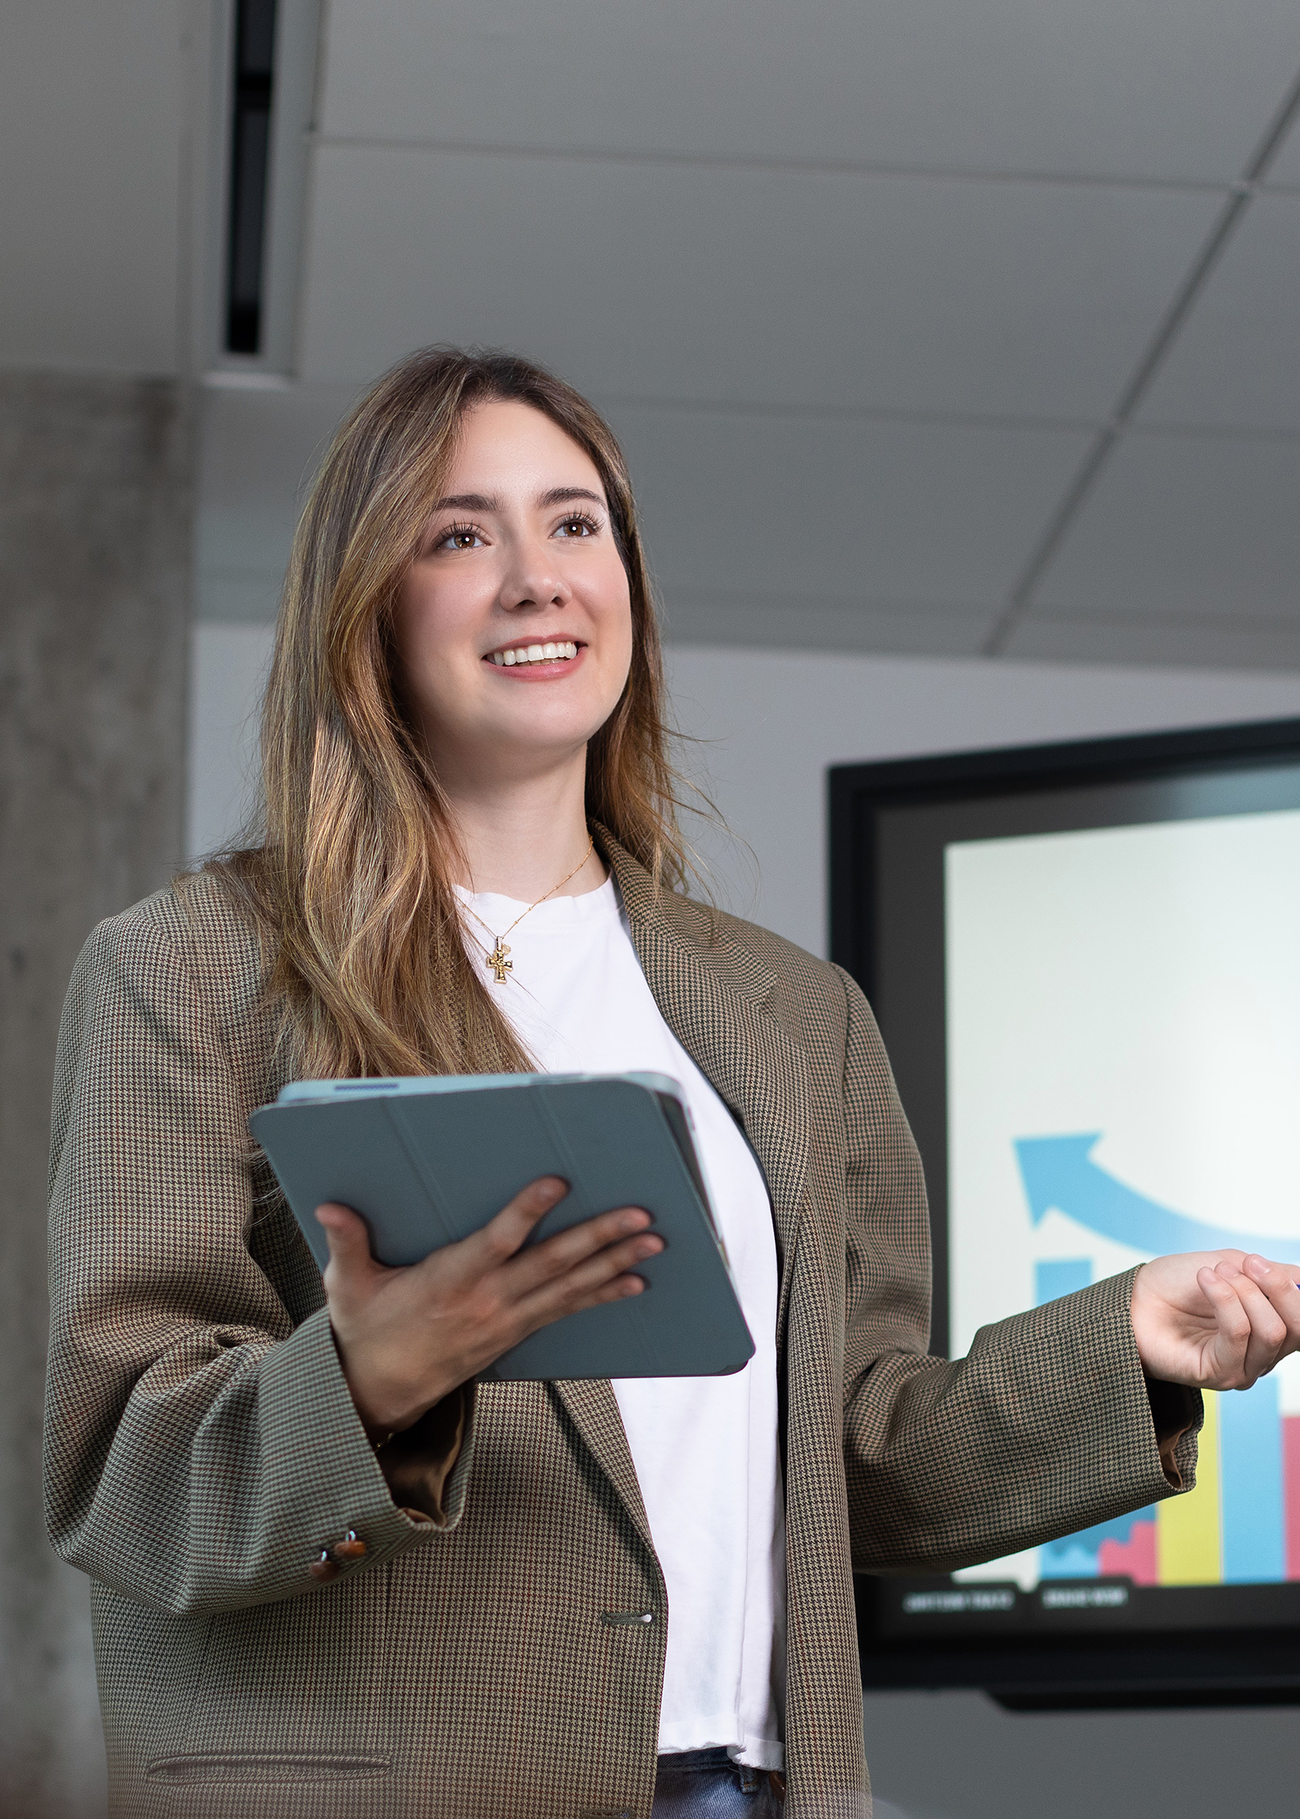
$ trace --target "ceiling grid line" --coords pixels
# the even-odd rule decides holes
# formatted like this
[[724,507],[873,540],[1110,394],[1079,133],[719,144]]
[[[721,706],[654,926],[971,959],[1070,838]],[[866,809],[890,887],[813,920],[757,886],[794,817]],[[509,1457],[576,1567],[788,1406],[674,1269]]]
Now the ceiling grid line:
[[[1092,431],[1114,421],[1113,417],[1044,415],[1030,413],[954,411],[814,403],[662,397],[601,391],[595,398],[604,411],[629,410],[709,417],[733,417],[818,422],[873,423],[943,428]],[[1149,420],[1144,424],[1130,423],[1127,433],[1132,437],[1157,436],[1163,439],[1236,441],[1245,438],[1255,442],[1289,444],[1300,440],[1300,427],[1243,423],[1186,423]]]
[[1024,412],[987,412],[861,405],[841,405],[763,400],[664,397],[645,394],[621,394],[603,390],[597,396],[602,407],[611,412],[622,409],[672,414],[819,422],[872,423],[948,428],[1092,431],[1097,425],[1097,415],[1083,416],[1032,415]]
[[596,146],[552,146],[428,138],[335,134],[313,129],[306,137],[315,150],[384,151],[504,160],[607,164],[800,175],[855,176],[906,181],[925,181],[1201,194],[1223,194],[1232,184],[1205,178],[1180,178],[991,167],[913,165],[870,160],[779,158],[740,154],[718,155],[653,148],[628,149]]
[[985,657],[1005,655],[1008,643],[1033,610],[1037,591],[1098,479],[1128,429],[1136,409],[1187,320],[1210,275],[1258,192],[1300,109],[1300,73],[1269,124],[1239,179],[1231,185],[1227,201],[1108,417],[1062,497],[982,646]]

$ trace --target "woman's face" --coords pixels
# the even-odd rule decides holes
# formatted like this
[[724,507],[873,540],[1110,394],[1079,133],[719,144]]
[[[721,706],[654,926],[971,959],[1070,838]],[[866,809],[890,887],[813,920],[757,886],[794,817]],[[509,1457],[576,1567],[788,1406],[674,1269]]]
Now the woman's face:
[[395,631],[405,693],[441,779],[451,789],[525,778],[576,758],[616,706],[629,671],[632,643],[629,585],[614,539],[602,483],[592,459],[549,418],[524,403],[497,401],[476,406],[465,415],[443,492],[397,601]]

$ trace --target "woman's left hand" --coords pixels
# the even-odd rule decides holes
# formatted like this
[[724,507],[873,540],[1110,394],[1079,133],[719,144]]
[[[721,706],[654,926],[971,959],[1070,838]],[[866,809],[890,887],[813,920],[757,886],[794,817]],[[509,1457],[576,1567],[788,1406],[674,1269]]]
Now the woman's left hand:
[[1130,1311],[1142,1365],[1150,1378],[1202,1389],[1246,1389],[1286,1356],[1300,1348],[1300,1269],[1250,1253],[1225,1250],[1161,1257],[1143,1266],[1136,1275]]

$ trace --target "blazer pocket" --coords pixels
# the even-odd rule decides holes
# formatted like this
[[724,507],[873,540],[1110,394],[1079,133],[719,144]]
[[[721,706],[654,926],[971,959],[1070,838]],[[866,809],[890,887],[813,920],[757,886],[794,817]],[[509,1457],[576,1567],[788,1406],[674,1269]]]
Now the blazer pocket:
[[145,1769],[146,1779],[164,1784],[292,1783],[333,1782],[341,1778],[371,1778],[386,1775],[390,1766],[388,1757],[309,1752],[261,1754],[239,1752],[183,1754],[151,1761]]
[[147,1772],[156,1779],[291,1780],[305,1764],[312,1779],[387,1773],[392,1750],[389,1607],[389,1572],[386,1566],[339,1580],[291,1599],[214,1615],[210,1620],[202,1665],[196,1679],[190,1722],[180,1748],[156,1757]]

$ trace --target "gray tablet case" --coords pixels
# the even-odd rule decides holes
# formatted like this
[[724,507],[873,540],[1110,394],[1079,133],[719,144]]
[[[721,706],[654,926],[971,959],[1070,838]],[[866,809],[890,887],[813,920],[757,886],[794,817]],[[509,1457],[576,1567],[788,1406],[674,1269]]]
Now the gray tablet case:
[[679,1085],[663,1074],[427,1077],[294,1083],[249,1118],[249,1129],[268,1157],[316,1260],[324,1269],[329,1249],[313,1209],[326,1200],[350,1205],[368,1221],[374,1256],[388,1265],[410,1264],[484,1226],[524,1185],[545,1174],[568,1179],[571,1192],[542,1220],[530,1243],[605,1211],[633,1204],[651,1212],[666,1249],[636,1266],[649,1287],[640,1295],[570,1315],[529,1336],[482,1375],[500,1381],[726,1374],[741,1369],[754,1350],[709,1208]]

